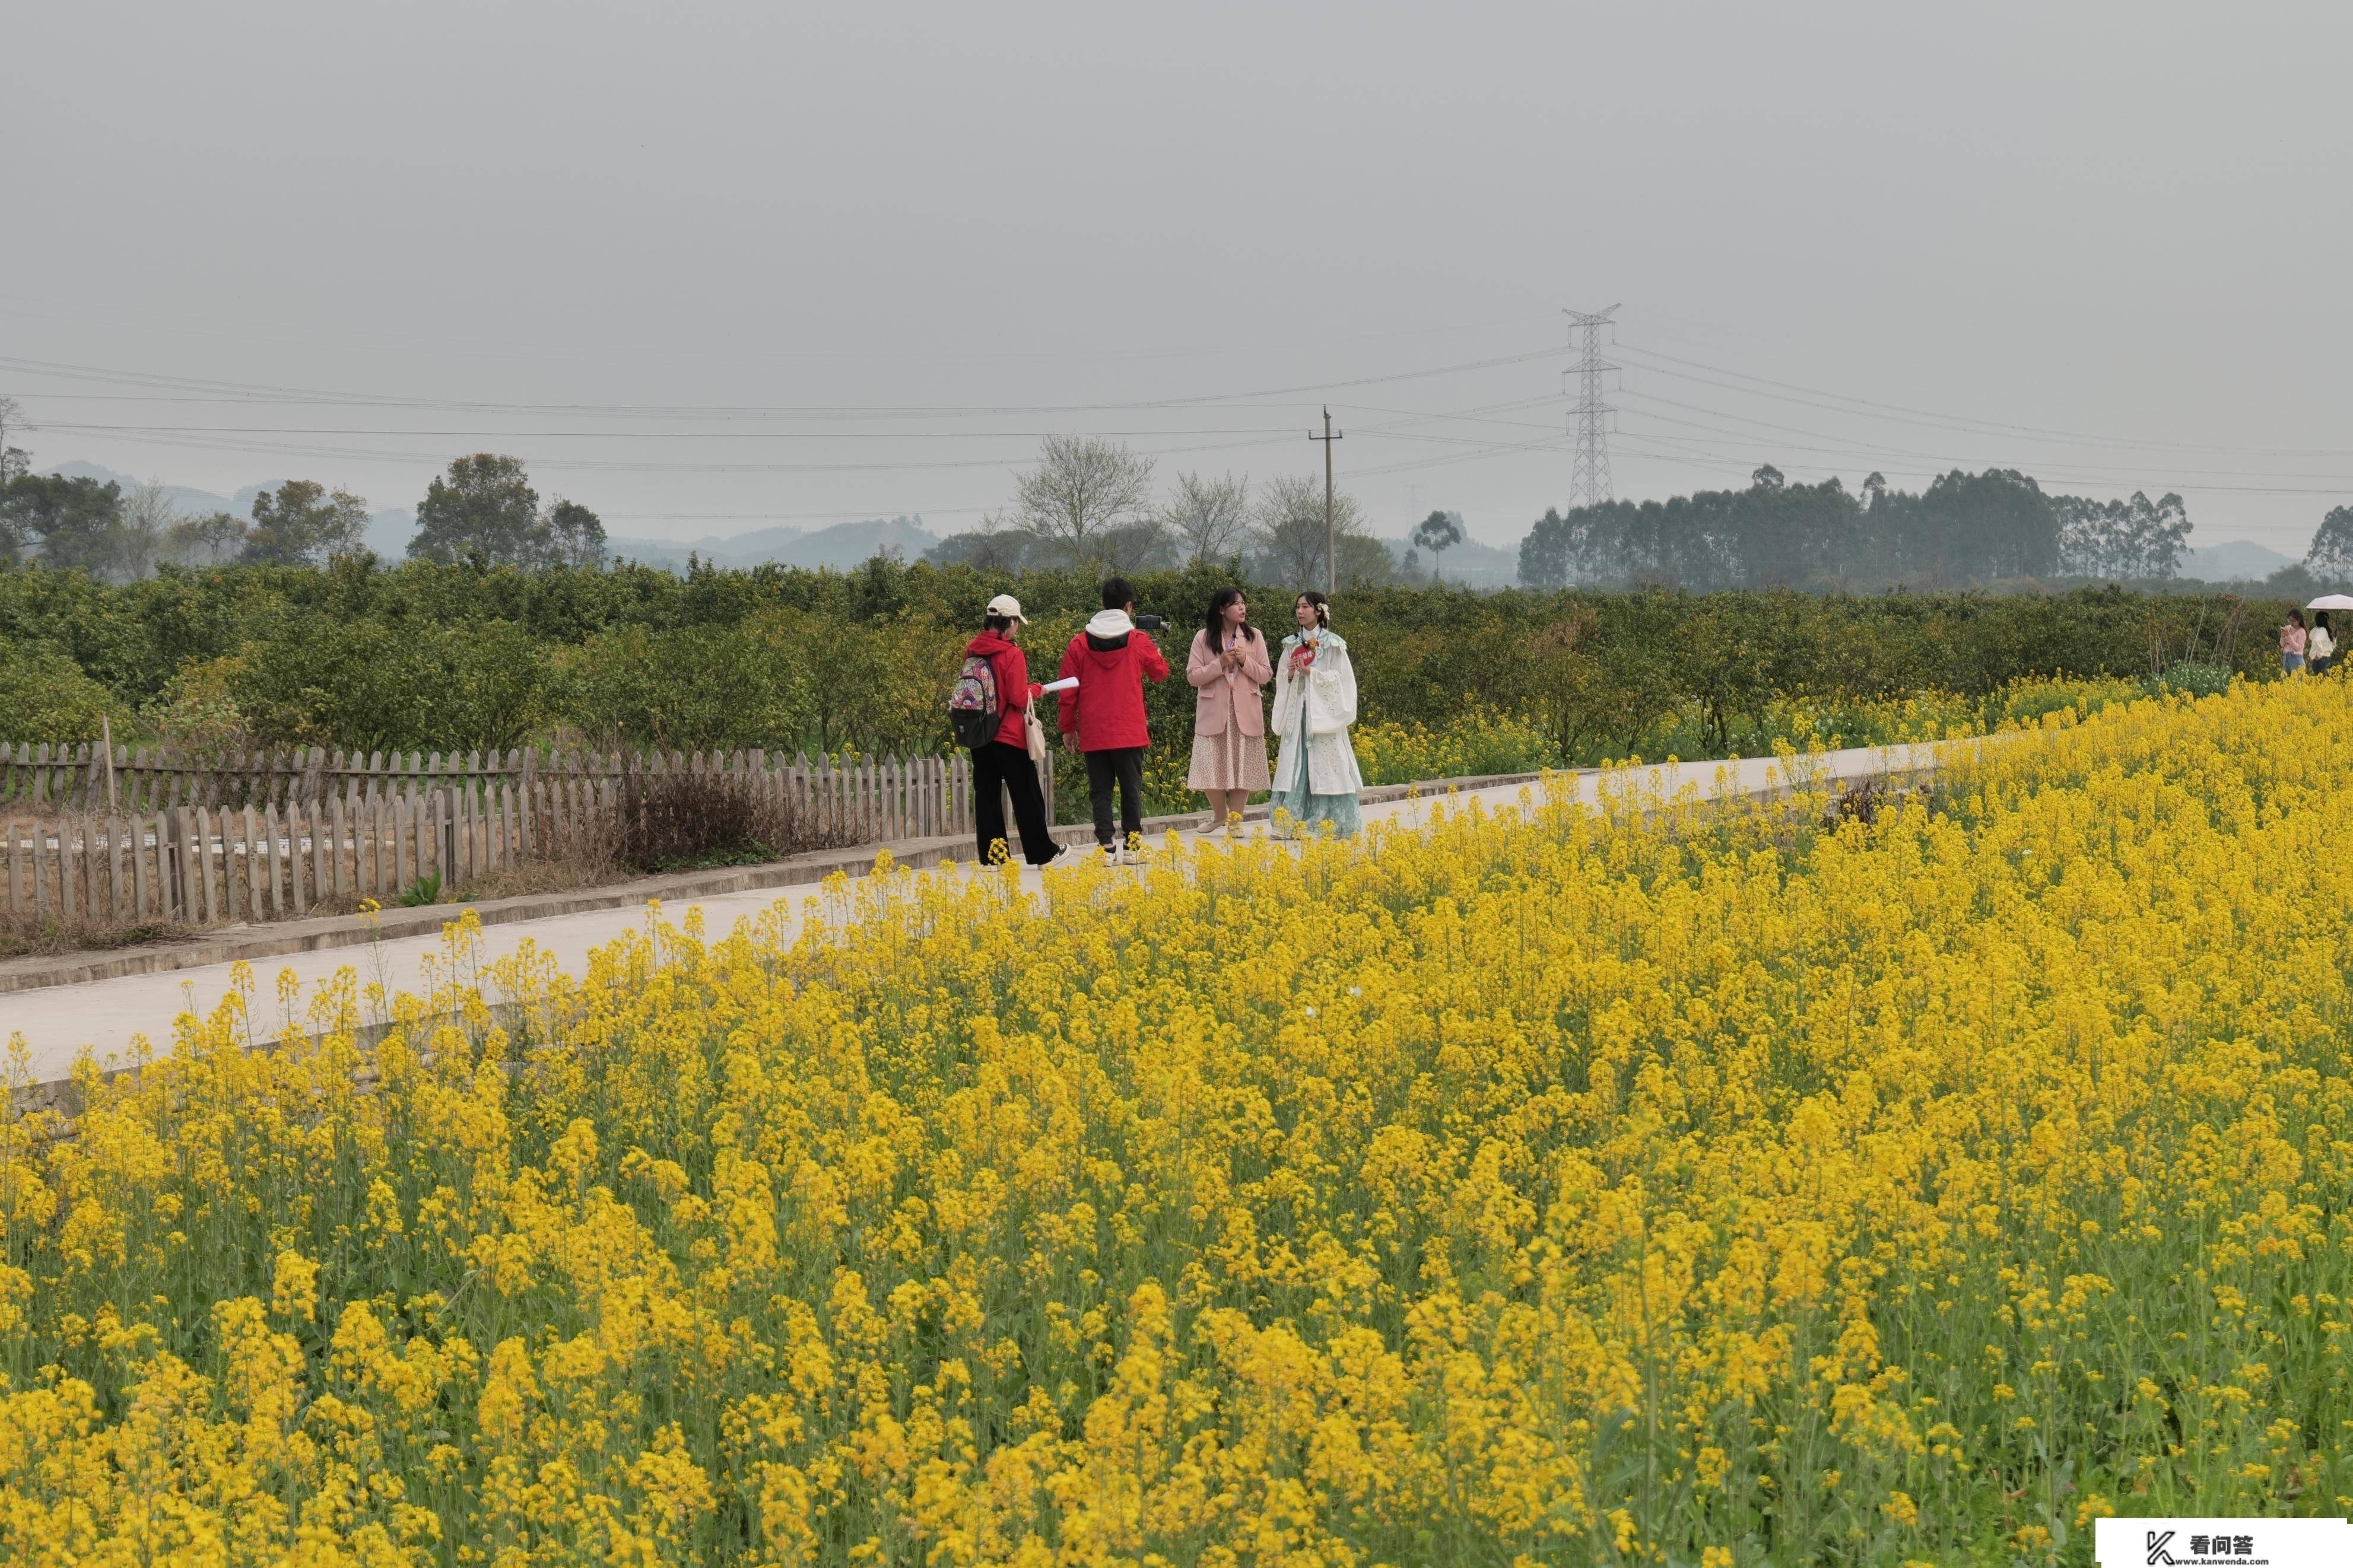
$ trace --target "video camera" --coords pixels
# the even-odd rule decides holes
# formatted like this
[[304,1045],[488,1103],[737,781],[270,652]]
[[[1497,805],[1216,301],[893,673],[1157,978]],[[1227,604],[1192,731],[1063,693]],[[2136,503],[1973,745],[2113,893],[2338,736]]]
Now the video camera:
[[1155,614],[1137,614],[1133,618],[1133,623],[1136,628],[1147,632],[1157,632],[1165,629],[1167,624],[1166,617]]

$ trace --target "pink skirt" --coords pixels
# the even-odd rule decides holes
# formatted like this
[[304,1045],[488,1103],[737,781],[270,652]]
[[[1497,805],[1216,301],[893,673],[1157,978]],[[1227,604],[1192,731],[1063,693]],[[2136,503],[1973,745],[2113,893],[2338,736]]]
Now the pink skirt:
[[1237,790],[1261,792],[1271,788],[1264,736],[1243,735],[1238,723],[1229,722],[1221,733],[1195,735],[1187,783],[1189,789],[1206,792]]

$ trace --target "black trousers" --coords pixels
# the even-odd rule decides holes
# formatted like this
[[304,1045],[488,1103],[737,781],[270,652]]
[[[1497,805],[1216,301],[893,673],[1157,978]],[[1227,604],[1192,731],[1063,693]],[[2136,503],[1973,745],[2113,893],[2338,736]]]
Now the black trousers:
[[1035,767],[1026,749],[995,741],[973,750],[975,805],[979,850],[984,864],[994,859],[994,847],[1007,841],[1000,784],[1011,799],[1024,858],[1031,864],[1042,864],[1056,852]]
[[1123,844],[1141,835],[1143,783],[1142,767],[1144,747],[1096,750],[1084,753],[1090,797],[1098,844],[1107,847],[1114,843],[1112,809],[1113,784],[1119,787],[1121,807],[1118,843]]

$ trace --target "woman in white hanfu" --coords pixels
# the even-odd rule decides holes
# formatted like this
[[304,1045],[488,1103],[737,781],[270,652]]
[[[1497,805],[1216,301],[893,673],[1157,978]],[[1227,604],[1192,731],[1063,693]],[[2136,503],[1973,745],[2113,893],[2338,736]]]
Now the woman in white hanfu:
[[1330,629],[1326,595],[1312,590],[1300,595],[1293,609],[1299,630],[1285,638],[1278,660],[1272,719],[1281,744],[1270,803],[1279,823],[1287,817],[1293,831],[1313,836],[1329,822],[1336,837],[1352,837],[1362,827],[1358,799],[1363,781],[1347,733],[1356,716],[1357,690],[1346,643]]

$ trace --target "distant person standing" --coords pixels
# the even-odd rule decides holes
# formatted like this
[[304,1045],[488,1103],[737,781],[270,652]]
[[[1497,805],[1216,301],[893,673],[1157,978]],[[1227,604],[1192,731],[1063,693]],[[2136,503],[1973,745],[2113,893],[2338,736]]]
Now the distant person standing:
[[2304,668],[2306,661],[2307,634],[2302,611],[2292,609],[2288,614],[2287,622],[2278,630],[2284,674],[2293,674]]
[[1345,642],[1330,630],[1326,595],[1311,590],[1294,601],[1297,631],[1285,638],[1279,659],[1273,717],[1282,747],[1272,783],[1271,804],[1288,816],[1299,832],[1313,834],[1328,822],[1339,837],[1352,837],[1362,827],[1358,801],[1363,783],[1347,731],[1356,717],[1357,689]]
[[1266,637],[1248,622],[1248,605],[1241,589],[1229,585],[1211,595],[1205,628],[1195,635],[1188,656],[1187,677],[1197,694],[1193,747],[1187,785],[1207,796],[1210,814],[1208,831],[1224,827],[1234,833],[1250,792],[1269,789],[1262,688],[1273,676]]
[[[1058,723],[1066,742],[1083,752],[1098,845],[1107,859],[1116,864],[1124,848],[1140,847],[1142,822],[1142,759],[1150,741],[1142,684],[1166,680],[1170,668],[1156,645],[1134,625],[1134,591],[1124,578],[1113,576],[1102,586],[1101,610],[1068,645],[1060,667],[1060,678],[1078,679],[1077,688],[1058,693]],[[1114,784],[1120,795],[1119,837],[1113,838],[1112,799]]]
[[1003,799],[1009,795],[1025,859],[1032,865],[1045,865],[1062,852],[1051,839],[1040,785],[1028,741],[1033,704],[1042,689],[1029,680],[1026,658],[1017,641],[1026,624],[1019,601],[1010,595],[998,595],[987,605],[983,630],[967,643],[965,666],[951,704],[951,717],[959,729],[970,728],[975,814],[982,864],[1008,854]]
[[2316,676],[2326,674],[2334,663],[2337,648],[2330,628],[2328,611],[2316,611],[2314,615],[2312,626],[2306,637],[2306,669]]

